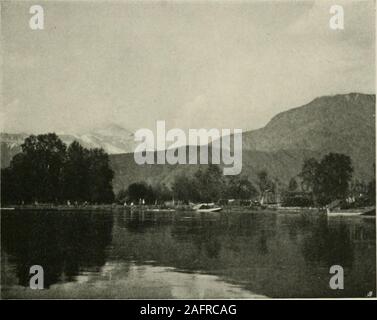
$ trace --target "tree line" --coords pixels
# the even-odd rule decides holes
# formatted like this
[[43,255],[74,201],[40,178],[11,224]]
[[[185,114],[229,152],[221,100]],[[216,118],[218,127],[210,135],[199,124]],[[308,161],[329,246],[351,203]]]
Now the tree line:
[[184,203],[195,202],[215,202],[221,199],[249,199],[258,195],[258,190],[246,176],[230,176],[224,177],[222,171],[218,165],[209,164],[206,168],[199,168],[193,175],[185,174],[180,174],[175,176],[170,188],[164,184],[149,185],[144,182],[131,183],[126,189],[122,189],[117,195],[117,200],[122,203],[127,202],[132,202],[136,204],[143,200],[147,204],[164,202],[170,200],[178,200]]
[[[364,197],[364,204],[375,204],[375,179],[371,180],[367,185],[359,181],[352,181],[352,178],[354,170],[350,156],[338,153],[329,153],[319,160],[312,158],[305,160],[303,164],[302,169],[298,176],[301,181],[301,191],[305,192],[307,196],[306,199],[300,198],[307,204],[318,206],[323,206],[330,203],[335,200],[343,200],[356,194],[360,199],[360,196]],[[293,177],[289,184],[288,190],[293,193],[300,187]]]
[[112,181],[114,174],[109,165],[109,158],[102,148],[86,149],[75,140],[67,147],[55,133],[48,134],[34,135],[27,137],[21,147],[22,151],[14,156],[9,167],[1,169],[1,192],[2,202],[16,204],[25,203],[55,203],[78,202],[101,203],[111,203],[115,197],[112,188]]
[[[300,173],[289,181],[286,185],[277,179],[271,178],[266,170],[258,171],[253,183],[246,175],[223,176],[220,166],[211,164],[199,167],[193,174],[183,173],[175,176],[171,184],[156,183],[152,185],[142,182],[133,183],[118,193],[116,199],[118,203],[130,202],[139,203],[141,199],[147,204],[161,203],[175,199],[185,203],[194,202],[215,202],[221,199],[260,199],[262,195],[282,193],[285,203],[294,206],[323,206],[337,199],[344,199],[352,193],[366,194],[367,204],[375,204],[375,179],[366,184],[359,182],[351,182],[353,169],[350,157],[343,154],[329,153],[320,160],[312,158],[305,160]],[[24,203],[68,203],[66,202],[110,203],[114,201],[112,182],[114,174],[109,165],[109,156],[101,149],[88,149],[81,146],[78,142],[74,141],[67,147],[55,133],[28,136],[21,146],[22,152],[14,156],[9,167],[1,169],[1,203],[17,204]]]
[[143,200],[145,204],[159,203],[174,199],[185,203],[194,202],[216,202],[222,199],[261,200],[262,196],[270,195],[276,201],[281,201],[284,206],[323,206],[335,200],[343,200],[354,194],[362,195],[364,204],[370,205],[375,203],[375,179],[367,184],[357,181],[352,181],[353,171],[354,171],[350,157],[346,155],[337,153],[329,153],[319,160],[312,158],[305,160],[299,174],[288,182],[284,183],[278,179],[270,177],[266,170],[262,170],[256,173],[256,179],[252,181],[246,175],[224,176],[219,166],[211,164],[205,167],[200,167],[193,174],[183,173],[175,176],[170,186],[163,184],[148,185],[144,182],[133,183],[118,193],[117,199],[119,203],[130,202],[136,204]]

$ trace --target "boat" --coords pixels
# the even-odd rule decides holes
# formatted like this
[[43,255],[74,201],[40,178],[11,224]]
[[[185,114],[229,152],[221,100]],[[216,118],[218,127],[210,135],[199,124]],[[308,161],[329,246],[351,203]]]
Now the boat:
[[218,212],[222,210],[222,207],[218,207],[213,203],[202,203],[200,204],[196,205],[192,208],[196,211],[199,212]]
[[361,208],[358,210],[353,209],[349,210],[336,210],[332,211],[328,209],[327,210],[327,216],[330,217],[334,217],[341,216],[345,217],[362,216],[375,216],[375,207],[368,207],[366,208]]
[[359,211],[358,212],[352,211],[354,212],[340,211],[336,211],[334,212],[327,212],[327,215],[330,217],[335,217],[339,216],[348,217],[357,216],[361,216],[363,213]]
[[147,212],[174,212],[177,210],[170,208],[154,208],[150,209],[146,209]]

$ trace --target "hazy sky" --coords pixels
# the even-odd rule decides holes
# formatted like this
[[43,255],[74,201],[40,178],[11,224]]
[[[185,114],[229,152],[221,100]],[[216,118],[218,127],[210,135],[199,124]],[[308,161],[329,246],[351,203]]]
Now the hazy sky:
[[[2,131],[39,133],[49,131],[79,132],[100,125],[114,122],[132,130],[143,127],[154,128],[156,120],[166,120],[168,127],[191,128],[257,128],[265,125],[272,116],[284,110],[304,104],[321,95],[352,92],[375,93],[375,52],[374,1],[352,1],[254,2],[250,1],[227,3],[222,1],[210,2],[100,2],[96,1],[47,3],[38,2],[2,2],[1,14],[3,63]],[[334,31],[329,28],[330,8],[331,4],[344,4],[346,29]],[[45,16],[45,30],[36,31],[29,28],[29,7],[35,3],[43,5]]]

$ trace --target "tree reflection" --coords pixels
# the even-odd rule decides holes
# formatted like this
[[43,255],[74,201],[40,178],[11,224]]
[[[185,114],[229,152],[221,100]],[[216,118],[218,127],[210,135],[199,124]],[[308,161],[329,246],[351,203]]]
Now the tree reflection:
[[[375,228],[373,224],[360,219],[349,221],[342,219],[337,221],[313,215],[284,215],[265,212],[254,213],[226,212],[214,214],[200,214],[193,212],[177,212],[173,213],[120,211],[108,214],[76,212],[38,212],[11,212],[3,213],[2,234],[3,248],[11,268],[15,267],[15,271],[10,270],[11,275],[16,274],[20,284],[28,287],[30,266],[36,264],[44,265],[46,286],[59,282],[74,280],[84,271],[104,271],[103,265],[108,262],[113,266],[123,266],[129,264],[163,266],[191,273],[199,272],[216,275],[225,280],[240,284],[252,292],[273,297],[293,297],[362,296],[374,288],[370,285],[375,277]],[[340,263],[345,269],[347,287],[341,292],[328,289],[329,266]],[[116,271],[120,279],[127,278],[122,267],[122,272]],[[134,275],[133,281],[138,282],[138,276]],[[99,279],[92,277],[93,283]]]
[[29,286],[30,275],[29,270],[32,265],[41,265],[44,269],[44,284],[46,288],[60,281],[63,276],[65,281],[70,281],[84,269],[98,269],[106,263],[106,247],[111,243],[113,220],[112,215],[104,215],[99,213],[67,212],[62,213],[52,212],[13,212],[9,214],[2,213],[1,234],[2,248],[16,264],[16,272],[20,285]]
[[319,219],[316,224],[313,225],[310,234],[304,238],[302,248],[303,256],[308,263],[316,263],[325,265],[327,267],[337,264],[346,267],[352,267],[354,256],[354,249],[348,226],[344,222],[331,226],[329,226],[327,219]]

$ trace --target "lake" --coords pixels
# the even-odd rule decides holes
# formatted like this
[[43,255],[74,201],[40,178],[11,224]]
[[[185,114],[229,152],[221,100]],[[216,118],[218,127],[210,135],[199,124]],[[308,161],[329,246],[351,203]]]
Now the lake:
[[[1,211],[1,273],[3,298],[204,298],[345,297],[365,297],[371,292],[376,293],[376,240],[375,219],[370,217],[330,218],[311,213],[249,212],[237,212],[225,211],[218,213],[173,212],[132,212],[128,210],[110,211],[15,211]],[[29,270],[32,265],[42,265],[44,272],[44,290],[32,290],[29,286],[30,277]],[[328,282],[332,276],[329,272],[331,265],[341,265],[344,270],[344,290],[332,290]]]

